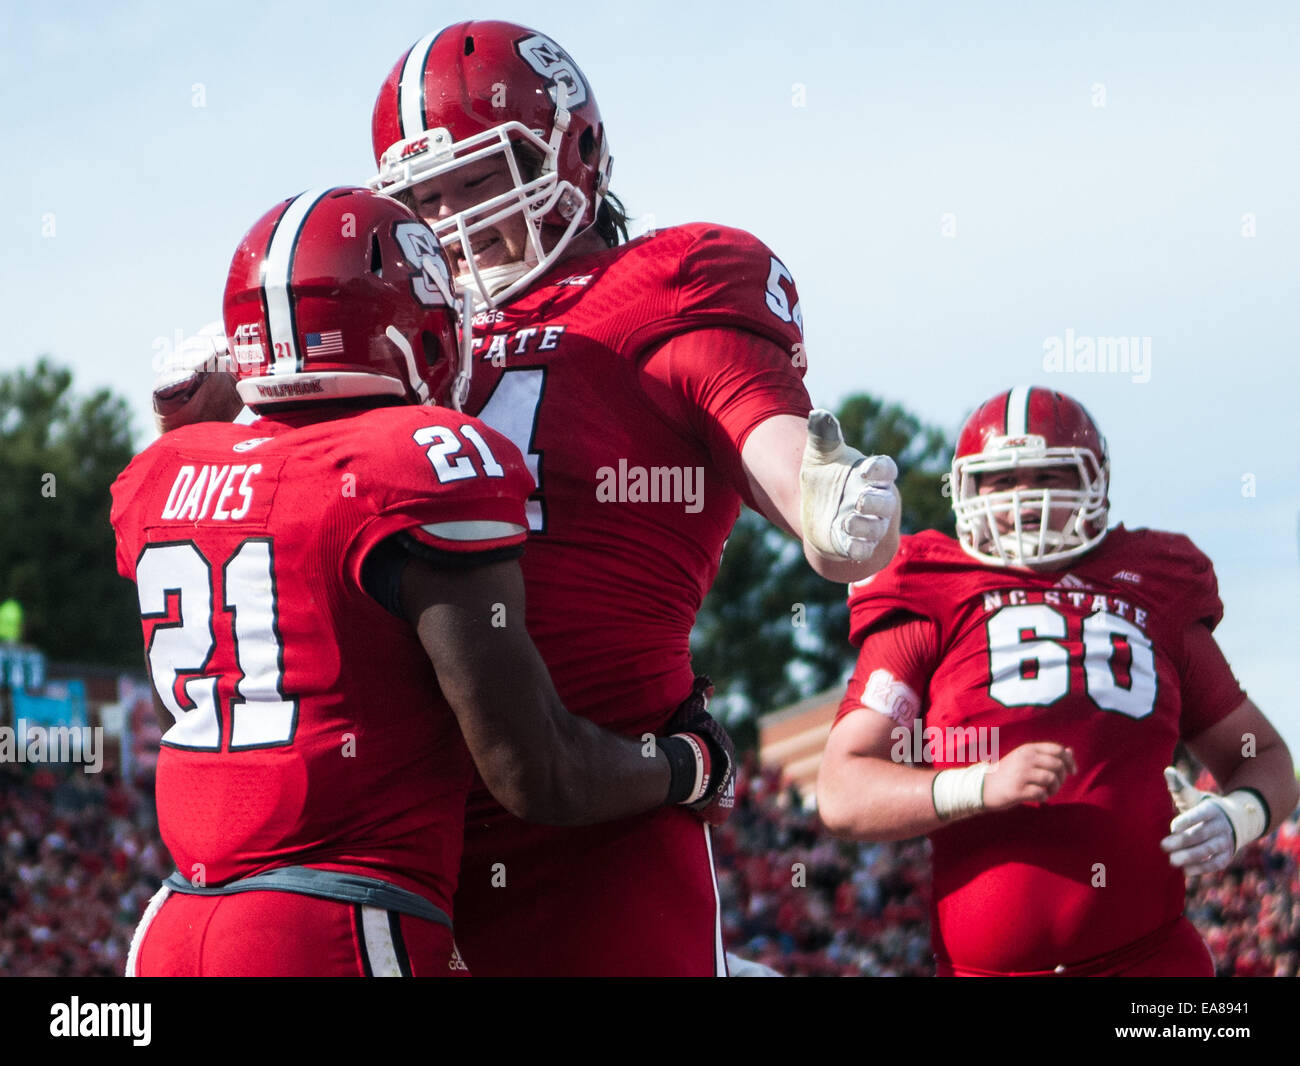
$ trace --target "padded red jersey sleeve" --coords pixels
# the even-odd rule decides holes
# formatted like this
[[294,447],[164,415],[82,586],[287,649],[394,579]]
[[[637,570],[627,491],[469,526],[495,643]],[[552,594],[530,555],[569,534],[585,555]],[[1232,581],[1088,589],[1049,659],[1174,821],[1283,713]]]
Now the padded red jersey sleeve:
[[667,283],[672,291],[667,311],[641,324],[631,339],[633,349],[647,349],[680,332],[714,326],[738,328],[757,334],[784,350],[801,375],[804,367],[802,309],[791,273],[767,246],[747,232],[717,225],[693,224],[674,231],[684,240]]
[[849,586],[848,602],[850,611],[850,641],[858,647],[872,630],[899,612],[927,618],[939,623],[942,609],[936,597],[946,588],[943,581],[928,573],[926,563],[933,539],[943,535],[931,532],[901,536],[898,550],[888,566],[875,575]]
[[887,716],[906,728],[923,712],[923,700],[932,674],[939,664],[940,653],[937,628],[931,620],[915,616],[896,616],[892,623],[875,629],[867,635],[861,646],[854,674],[850,680],[836,716],[835,723],[854,711],[865,708]]
[[516,447],[507,438],[474,418],[441,408],[395,410],[392,418],[362,427],[368,438],[358,463],[355,485],[368,514],[355,529],[344,552],[343,569],[348,580],[359,587],[361,566],[366,556],[376,545],[397,533],[406,533],[430,549],[461,554],[492,551],[525,543],[527,532],[525,501],[535,486]]
[[1175,606],[1189,622],[1201,622],[1212,632],[1222,619],[1224,611],[1212,562],[1188,537],[1179,534],[1150,530],[1135,530],[1133,543],[1140,546],[1141,556],[1133,558],[1130,565],[1150,573],[1148,580],[1157,587],[1156,596],[1160,602]]
[[1200,622],[1192,622],[1187,626],[1178,666],[1182,708],[1180,718],[1180,732],[1185,737],[1194,737],[1216,724],[1237,709],[1247,698],[1210,630]]
[[735,329],[699,328],[670,338],[641,362],[640,379],[647,395],[669,421],[688,437],[702,441],[728,482],[754,507],[742,461],[742,451],[750,433],[769,418],[786,414],[805,419],[812,406],[802,380],[802,368],[794,366],[782,348],[754,334]]
[[137,558],[142,548],[140,536],[142,525],[135,516],[140,504],[139,497],[144,469],[150,465],[152,455],[147,451],[136,456],[115,480],[111,488],[112,503],[110,513],[110,520],[115,532],[117,572],[124,578],[134,581]]
[[1212,562],[1186,537],[1178,537],[1182,542],[1187,578],[1187,590],[1186,601],[1189,620],[1200,622],[1212,632],[1222,620],[1224,609],[1218,590],[1217,579]]

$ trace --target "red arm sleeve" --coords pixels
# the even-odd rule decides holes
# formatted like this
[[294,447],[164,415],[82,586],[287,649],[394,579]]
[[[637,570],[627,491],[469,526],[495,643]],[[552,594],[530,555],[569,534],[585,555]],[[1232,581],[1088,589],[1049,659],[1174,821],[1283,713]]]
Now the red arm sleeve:
[[1240,686],[1216,641],[1205,623],[1194,622],[1187,625],[1179,668],[1182,707],[1181,714],[1181,732],[1184,737],[1193,737],[1216,724],[1238,708],[1247,697]]
[[909,616],[872,630],[863,641],[855,669],[835,719],[836,724],[850,712],[865,708],[887,715],[900,725],[909,726],[923,710],[924,696],[931,676],[939,664],[939,646],[937,628],[931,620],[917,616]]

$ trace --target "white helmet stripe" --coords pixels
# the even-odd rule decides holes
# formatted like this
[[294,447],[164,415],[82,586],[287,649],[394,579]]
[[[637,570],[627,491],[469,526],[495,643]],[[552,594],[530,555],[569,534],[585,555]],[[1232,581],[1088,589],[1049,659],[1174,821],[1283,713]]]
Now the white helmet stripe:
[[333,188],[306,191],[293,200],[279,219],[272,234],[262,269],[262,295],[267,314],[269,335],[266,339],[272,358],[271,373],[276,375],[297,373],[302,369],[301,356],[298,350],[292,301],[289,290],[295,250],[302,225],[313,207]]
[[411,390],[419,399],[421,403],[429,403],[429,386],[419,374],[412,346],[395,326],[389,324],[385,334],[402,353],[408,373]]
[[1008,437],[1023,437],[1028,435],[1028,406],[1031,388],[1024,386],[1017,386],[1010,391],[1007,404],[1006,433]]
[[415,44],[407,55],[398,85],[398,116],[402,138],[412,137],[426,129],[424,101],[424,78],[425,62],[439,31],[427,35]]

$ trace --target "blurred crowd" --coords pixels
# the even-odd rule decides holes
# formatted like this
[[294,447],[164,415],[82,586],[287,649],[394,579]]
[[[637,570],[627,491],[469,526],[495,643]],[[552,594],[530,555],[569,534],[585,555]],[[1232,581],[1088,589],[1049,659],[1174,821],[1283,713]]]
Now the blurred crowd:
[[[832,840],[794,790],[781,790],[777,772],[758,772],[751,760],[740,779],[735,814],[714,836],[727,950],[786,975],[926,976],[934,973],[929,944],[929,844],[924,840],[878,845],[849,845]],[[92,776],[73,770],[0,764],[0,975],[104,976],[122,973],[134,924],[172,865],[158,837],[152,798],[122,784],[111,771]],[[1194,879],[1189,885],[1187,913],[1212,948],[1220,976],[1296,976],[1300,951],[1300,829],[1294,815],[1273,836],[1248,847],[1223,875]]]
[[896,844],[846,845],[830,838],[811,809],[804,807],[796,789],[781,790],[778,770],[758,773],[751,758],[739,778],[736,807],[727,824],[713,833],[723,911],[723,935],[729,951],[786,975],[932,976],[928,918],[930,879],[929,843],[923,839]]
[[172,865],[158,838],[152,799],[124,786],[111,771],[89,776],[77,769],[0,764],[0,975],[53,976],[109,976],[122,974],[134,925]]

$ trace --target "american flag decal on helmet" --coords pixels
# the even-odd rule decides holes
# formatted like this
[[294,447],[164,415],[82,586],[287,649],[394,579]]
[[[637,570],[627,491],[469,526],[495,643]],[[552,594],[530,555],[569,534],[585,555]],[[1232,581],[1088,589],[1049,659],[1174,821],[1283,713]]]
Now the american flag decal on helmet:
[[307,357],[323,357],[338,356],[343,354],[343,348],[340,330],[331,330],[318,333],[304,333],[305,350]]

